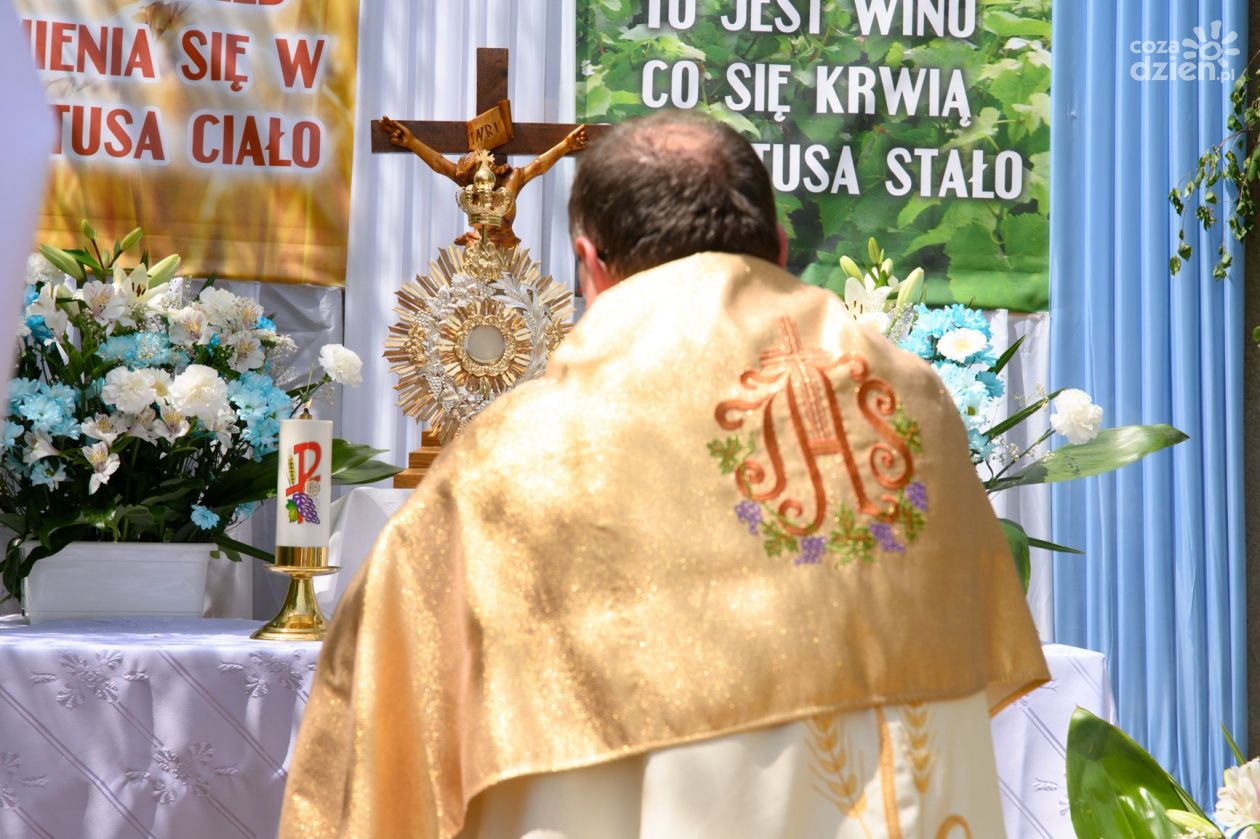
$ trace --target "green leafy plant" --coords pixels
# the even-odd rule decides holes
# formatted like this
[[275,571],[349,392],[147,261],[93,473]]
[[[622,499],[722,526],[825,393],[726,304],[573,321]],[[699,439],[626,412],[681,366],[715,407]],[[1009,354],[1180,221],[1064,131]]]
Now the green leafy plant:
[[1214,823],[1183,788],[1161,766],[1124,731],[1079,707],[1072,717],[1067,744],[1067,776],[1069,805],[1074,829],[1079,837],[1130,837],[1134,839],[1236,839],[1252,839],[1260,830],[1260,804],[1256,798],[1257,783],[1260,779],[1260,760],[1247,761],[1225,725],[1220,728],[1237,764],[1225,770],[1223,786],[1219,790]]
[[[1193,208],[1195,221],[1206,232],[1225,219],[1231,236],[1241,243],[1254,228],[1256,207],[1253,191],[1260,182],[1260,144],[1248,150],[1248,134],[1260,125],[1260,96],[1252,96],[1250,88],[1257,80],[1257,70],[1249,66],[1239,75],[1231,95],[1231,110],[1228,119],[1229,135],[1202,153],[1194,170],[1173,187],[1167,198],[1180,217],[1176,250],[1170,258],[1170,272],[1175,277],[1195,252],[1187,233],[1188,212]],[[1228,275],[1233,261],[1225,241],[1218,248],[1212,277],[1223,281]],[[1260,326],[1252,335],[1260,343]]]
[[1189,794],[1140,746],[1122,730],[1079,707],[1072,716],[1067,743],[1067,776],[1069,803],[1073,827],[1079,837],[1130,837],[1134,839],[1172,839],[1183,836],[1199,836],[1223,839],[1223,834],[1212,823]]
[[[861,34],[853,0],[825,0],[821,6],[821,33],[728,32],[720,23],[733,4],[719,0],[698,0],[695,26],[683,32],[647,29],[647,3],[637,0],[578,0],[578,118],[593,122],[615,122],[654,111],[643,102],[644,68],[649,60],[694,61],[700,69],[697,109],[727,123],[754,143],[781,144],[783,154],[819,145],[830,152],[824,168],[830,182],[845,146],[852,151],[860,195],[830,184],[819,194],[802,188],[779,194],[779,214],[791,242],[789,265],[810,284],[844,283],[839,257],[860,252],[869,236],[878,236],[889,250],[921,263],[935,279],[929,284],[927,300],[1031,311],[1048,307],[1050,87],[1051,0],[978,0],[978,31],[968,39]],[[815,114],[817,67],[939,70],[944,80],[956,68],[965,80],[972,118],[967,126],[959,118],[890,112],[882,103],[874,114]],[[918,177],[908,195],[895,198],[886,189],[888,151],[897,148],[958,151],[969,168],[974,153],[1017,152],[1024,162],[1022,195],[1012,200],[921,196]],[[780,123],[772,113],[731,110],[725,98],[735,93],[726,72],[737,63],[789,65],[793,73],[782,97],[793,109]],[[945,166],[938,160],[934,173],[938,187]],[[802,178],[810,174],[806,161],[797,161]],[[773,169],[773,152],[764,160]]]
[[[194,300],[186,299],[183,281],[175,278],[178,256],[152,261],[147,251],[126,268],[123,263],[142,241],[140,228],[103,248],[92,225],[84,222],[85,247],[66,251],[45,245],[28,263],[26,308],[0,443],[0,524],[14,533],[0,562],[0,579],[12,597],[35,563],[74,541],[213,542],[233,561],[245,554],[271,560],[270,554],[227,536],[230,525],[251,515],[257,503],[276,494],[278,424],[332,383],[357,384],[359,359],[343,347],[329,344],[321,353],[321,373],[310,372],[285,388],[277,383],[295,346],[254,303],[208,284]],[[330,457],[334,483],[374,483],[400,470],[373,459],[378,451],[336,440]]]

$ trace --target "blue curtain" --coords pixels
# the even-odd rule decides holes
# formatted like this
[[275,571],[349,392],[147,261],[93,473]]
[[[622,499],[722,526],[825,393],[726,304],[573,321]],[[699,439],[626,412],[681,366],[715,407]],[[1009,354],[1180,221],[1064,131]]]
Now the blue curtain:
[[[1086,389],[1107,411],[1107,425],[1168,422],[1188,433],[1192,440],[1113,475],[1055,487],[1052,508],[1055,541],[1086,549],[1086,557],[1055,557],[1055,640],[1104,652],[1108,658],[1121,724],[1205,805],[1213,803],[1223,768],[1232,762],[1219,728],[1222,722],[1246,743],[1246,631],[1241,432],[1243,352],[1250,346],[1242,324],[1242,254],[1233,243],[1234,269],[1226,283],[1212,280],[1211,269],[1223,234],[1187,232],[1197,252],[1175,280],[1168,270],[1179,224],[1166,198],[1171,186],[1192,170],[1201,151],[1224,138],[1233,83],[1220,79],[1246,65],[1247,4],[1240,0],[1056,0],[1054,8],[1052,162],[1052,384]],[[1213,66],[1180,67],[1192,59],[1213,59]]]

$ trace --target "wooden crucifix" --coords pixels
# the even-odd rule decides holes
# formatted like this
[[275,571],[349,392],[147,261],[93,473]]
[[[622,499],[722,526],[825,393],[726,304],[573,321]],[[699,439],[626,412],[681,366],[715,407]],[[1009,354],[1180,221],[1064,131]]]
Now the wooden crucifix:
[[[496,186],[507,188],[515,197],[530,180],[544,173],[565,155],[582,151],[586,145],[609,127],[605,125],[590,126],[540,123],[511,123],[508,90],[509,51],[505,49],[479,48],[477,52],[477,116],[472,122],[395,120],[385,117],[371,122],[372,153],[412,152],[432,169],[462,187],[471,184],[476,171],[476,152],[494,150]],[[505,248],[515,247],[519,242],[512,229],[515,206],[500,227],[488,232],[495,244]],[[513,154],[539,155],[525,167],[507,166],[506,157]],[[463,246],[477,238],[477,231],[470,231],[455,241]],[[464,153],[459,161],[454,163],[442,156],[448,153]],[[481,143],[472,142],[482,136],[487,139]]]

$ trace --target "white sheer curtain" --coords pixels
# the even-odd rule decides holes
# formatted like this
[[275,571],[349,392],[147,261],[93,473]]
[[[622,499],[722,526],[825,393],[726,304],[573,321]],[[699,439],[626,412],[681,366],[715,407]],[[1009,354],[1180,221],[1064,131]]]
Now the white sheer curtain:
[[[464,120],[475,114],[475,54],[477,47],[507,47],[511,52],[509,89],[514,119],[519,122],[572,122],[574,113],[575,0],[439,0],[432,2],[361,0],[360,55],[349,257],[345,293],[345,344],[364,358],[364,382],[341,406],[341,432],[346,438],[384,448],[394,463],[404,463],[407,452],[419,446],[420,427],[395,407],[395,380],[382,354],[397,289],[414,275],[427,273],[429,262],[464,229],[463,218],[454,201],[454,186],[410,154],[371,155],[369,121],[382,115],[423,120]],[[522,192],[515,230],[527,248],[559,282],[572,285],[573,266],[565,218],[573,162],[564,162]]]

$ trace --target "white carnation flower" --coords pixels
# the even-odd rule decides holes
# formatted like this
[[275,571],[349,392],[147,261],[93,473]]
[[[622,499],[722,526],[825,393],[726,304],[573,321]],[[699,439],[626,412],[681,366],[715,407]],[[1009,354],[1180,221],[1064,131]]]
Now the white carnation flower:
[[340,344],[327,344],[320,349],[319,362],[331,380],[336,383],[344,385],[356,386],[362,383],[362,361],[356,353]]
[[1248,828],[1237,835],[1242,839],[1260,839],[1260,833],[1249,826],[1260,822],[1260,759],[1254,759],[1243,765],[1226,769],[1224,773],[1224,785],[1219,790],[1215,818],[1232,838],[1239,829]]
[[229,411],[226,383],[213,368],[204,365],[194,364],[188,367],[174,379],[169,389],[168,397],[170,406],[184,417],[197,418],[208,428],[213,428],[220,415]]
[[987,343],[987,339],[983,333],[977,330],[969,328],[959,328],[949,332],[940,338],[937,344],[937,350],[945,357],[960,364],[965,363],[968,358],[984,349]]
[[57,284],[64,282],[66,275],[54,266],[40,252],[34,252],[28,258],[25,277],[27,284],[33,285],[38,283]]
[[1052,403],[1055,412],[1049,420],[1054,431],[1066,437],[1070,443],[1077,445],[1089,442],[1096,437],[1100,429],[1104,414],[1102,407],[1094,404],[1089,394],[1079,389],[1067,389],[1057,396]]
[[171,384],[170,375],[164,371],[151,369],[134,370],[121,367],[109,371],[105,378],[105,386],[102,392],[102,399],[107,405],[111,405],[128,414],[138,414],[162,397],[166,395]]

